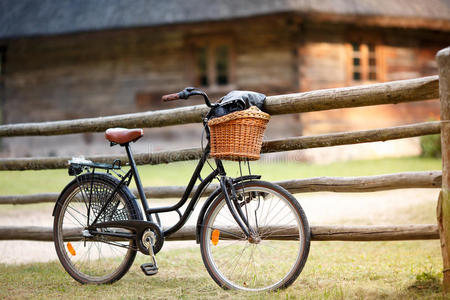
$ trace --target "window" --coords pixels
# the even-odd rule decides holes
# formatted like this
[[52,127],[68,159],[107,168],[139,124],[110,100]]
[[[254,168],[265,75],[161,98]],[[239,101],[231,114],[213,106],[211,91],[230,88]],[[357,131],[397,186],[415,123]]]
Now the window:
[[219,46],[214,50],[216,50],[215,57],[216,79],[216,84],[219,85],[228,85],[229,81],[229,47],[225,45],[221,45],[223,46]]
[[195,47],[194,49],[196,56],[196,65],[195,67],[196,77],[195,84],[205,87],[216,86],[227,86],[230,82],[230,46],[225,44],[223,45],[217,44],[211,44],[205,46]]
[[208,48],[206,47],[200,47],[196,49],[197,54],[196,67],[196,72],[197,74],[196,83],[200,85],[201,86],[208,86],[209,84],[208,71],[207,63],[208,57]]
[[354,42],[350,44],[350,67],[349,76],[353,82],[372,81],[382,81],[382,72],[378,46],[372,43],[362,43]]
[[190,39],[191,47],[191,56],[192,66],[189,70],[189,76],[194,85],[204,87],[214,88],[215,87],[228,86],[233,83],[233,64],[232,59],[233,49],[231,40],[218,37],[214,38],[195,37]]

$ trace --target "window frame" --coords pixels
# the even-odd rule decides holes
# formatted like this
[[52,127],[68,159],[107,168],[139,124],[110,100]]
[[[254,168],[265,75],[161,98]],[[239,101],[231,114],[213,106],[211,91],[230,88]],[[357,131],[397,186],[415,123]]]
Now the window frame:
[[[225,34],[205,35],[193,35],[186,37],[186,43],[188,51],[188,55],[187,58],[189,63],[186,66],[186,76],[190,83],[198,87],[211,91],[229,90],[235,87],[235,54],[234,39],[230,34],[224,33]],[[228,49],[228,55],[227,84],[218,84],[217,81],[218,74],[216,68],[217,64],[216,53],[217,49],[222,46],[226,46]],[[199,48],[206,48],[206,76],[208,81],[208,85],[202,85],[199,79],[198,56],[197,58]]]
[[[383,53],[384,49],[380,39],[376,38],[352,38],[346,43],[347,57],[347,85],[366,84],[386,81],[385,80],[385,62]],[[359,70],[361,78],[358,80],[354,80],[354,73],[355,69],[354,62],[355,57],[354,44],[359,45]],[[369,45],[373,45],[374,49],[374,53],[376,73],[376,79],[370,79],[370,61],[371,57],[370,56]]]

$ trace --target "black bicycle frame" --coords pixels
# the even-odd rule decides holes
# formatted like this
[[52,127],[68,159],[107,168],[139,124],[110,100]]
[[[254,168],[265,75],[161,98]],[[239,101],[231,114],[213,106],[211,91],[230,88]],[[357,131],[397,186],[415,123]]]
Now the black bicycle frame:
[[[228,192],[228,188],[234,192],[233,184],[231,179],[226,177],[226,173],[221,160],[215,158],[216,167],[209,175],[202,179],[200,175],[206,161],[210,152],[210,145],[208,143],[198,163],[182,197],[179,202],[172,206],[149,208],[147,200],[131,150],[129,144],[122,145],[126,148],[127,155],[129,160],[130,170],[121,181],[116,189],[125,182],[125,177],[132,176],[134,178],[147,221],[153,221],[152,214],[156,214],[160,213],[176,211],[179,215],[180,219],[175,225],[164,231],[164,236],[166,237],[178,231],[188,220],[204,190],[217,176],[220,176],[220,186],[225,196],[226,203],[232,215],[245,234],[249,237],[251,233],[249,230],[248,222],[242,212],[240,207],[237,203],[237,199],[233,199],[234,204],[231,203],[230,196]],[[178,210],[186,203],[194,188],[197,178],[200,182],[187,207],[183,214]],[[108,204],[109,200],[104,205],[105,209]],[[111,195],[111,200],[114,195]]]
[[[228,190],[235,196],[235,192],[232,180],[227,176],[221,160],[215,158],[216,167],[209,175],[202,179],[200,175],[201,172],[210,152],[210,145],[208,143],[198,163],[182,197],[179,202],[172,206],[149,208],[147,200],[137,168],[136,164],[133,157],[129,143],[123,145],[125,147],[129,161],[130,169],[121,180],[107,200],[103,205],[95,220],[90,225],[95,227],[99,217],[104,211],[122,184],[130,181],[132,176],[134,178],[145,214],[146,221],[153,222],[152,213],[159,219],[157,214],[160,213],[176,211],[180,215],[180,220],[174,225],[162,233],[166,237],[176,232],[186,223],[194,209],[204,189],[218,176],[220,176],[220,187],[224,196],[227,205],[233,217],[248,238],[253,233],[235,197],[231,200]],[[193,189],[198,178],[200,182],[185,211],[182,215],[179,210],[187,201],[193,190]]]
[[[179,230],[187,221],[194,209],[204,189],[213,181],[216,176],[225,174],[222,163],[216,161],[217,167],[207,176],[202,181],[200,175],[200,174],[207,159],[210,151],[209,143],[203,153],[186,188],[182,197],[175,205],[171,206],[152,208],[148,208],[145,210],[147,218],[151,217],[151,214],[163,213],[166,212],[177,211],[180,216],[180,220],[170,228],[164,231],[164,236],[168,236]],[[194,188],[197,179],[200,179],[201,181],[196,190],[183,214],[178,211],[187,201]],[[141,197],[141,201],[146,202],[145,194]]]

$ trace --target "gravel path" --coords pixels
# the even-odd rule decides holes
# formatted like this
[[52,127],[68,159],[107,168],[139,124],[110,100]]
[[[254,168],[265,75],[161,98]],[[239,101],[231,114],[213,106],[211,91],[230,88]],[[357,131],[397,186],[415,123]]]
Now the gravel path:
[[[312,225],[347,223],[353,219],[361,219],[368,224],[381,224],[377,221],[382,217],[384,224],[389,223],[388,219],[395,220],[395,212],[401,209],[437,201],[439,189],[410,189],[367,193],[312,193],[296,195],[304,209],[309,221]],[[49,242],[19,241],[0,241],[0,263],[14,263],[45,262],[57,259],[53,244]],[[15,208],[0,210],[0,226],[42,226],[51,227],[53,223],[52,210],[52,205],[46,205],[36,211],[26,208]],[[164,249],[187,247],[198,247],[194,241],[185,241],[181,242],[165,242]],[[187,224],[194,224],[202,204],[199,204]],[[164,218],[167,222],[174,222],[176,215],[169,215]]]

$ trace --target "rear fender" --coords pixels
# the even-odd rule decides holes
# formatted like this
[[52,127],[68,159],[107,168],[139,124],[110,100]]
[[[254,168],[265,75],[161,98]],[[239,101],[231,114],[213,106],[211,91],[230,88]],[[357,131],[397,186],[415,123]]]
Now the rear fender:
[[52,214],[53,218],[55,215],[56,211],[59,206],[61,206],[62,199],[62,196],[70,186],[76,183],[76,179],[75,179],[70,182],[70,183],[66,185],[59,195],[54,207]]
[[[132,205],[135,208],[137,220],[143,220],[143,217],[138,205],[136,197],[133,195],[126,185],[122,185],[120,189],[123,194],[128,198],[128,200],[133,202]],[[62,197],[69,188],[73,185],[79,185],[76,178],[70,182],[63,190],[58,197],[53,210],[52,215],[54,218],[57,208],[61,206],[63,201]],[[105,179],[116,185],[118,185],[120,181],[116,178],[109,174],[105,173],[94,173],[94,176],[101,176]],[[92,173],[89,173],[78,176],[81,181],[83,176],[92,176]]]

